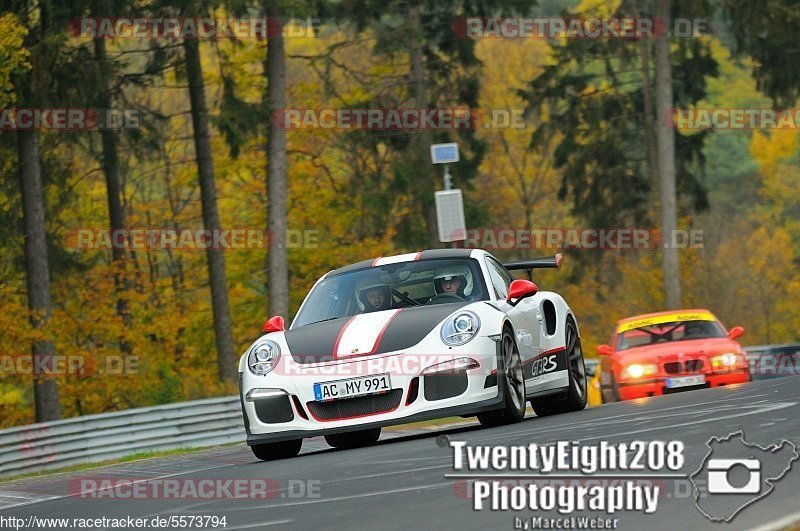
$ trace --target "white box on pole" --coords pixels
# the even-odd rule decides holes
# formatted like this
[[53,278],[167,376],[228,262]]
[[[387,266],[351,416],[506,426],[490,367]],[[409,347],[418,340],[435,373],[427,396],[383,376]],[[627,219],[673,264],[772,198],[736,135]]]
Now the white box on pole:
[[439,239],[442,242],[449,242],[466,240],[466,227],[464,213],[462,193],[460,189],[447,190],[435,192],[435,201]]

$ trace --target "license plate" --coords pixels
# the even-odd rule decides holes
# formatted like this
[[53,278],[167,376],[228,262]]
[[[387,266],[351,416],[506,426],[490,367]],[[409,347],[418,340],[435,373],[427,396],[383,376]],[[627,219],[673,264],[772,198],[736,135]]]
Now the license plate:
[[389,373],[370,376],[314,384],[314,395],[316,401],[321,401],[361,396],[391,390],[391,385]]
[[673,378],[666,378],[665,384],[667,388],[672,388],[692,386],[701,385],[706,382],[705,375],[694,375],[690,376]]

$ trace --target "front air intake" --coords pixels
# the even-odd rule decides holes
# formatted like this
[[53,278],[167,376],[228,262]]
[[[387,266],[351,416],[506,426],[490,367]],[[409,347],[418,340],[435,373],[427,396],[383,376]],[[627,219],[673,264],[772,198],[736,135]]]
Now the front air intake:
[[316,421],[333,421],[389,412],[398,408],[403,396],[403,389],[394,389],[383,393],[358,397],[333,400],[324,402],[318,401],[311,401],[306,403],[308,409]]
[[428,374],[423,377],[424,396],[426,400],[431,401],[441,400],[457,396],[465,392],[468,386],[468,379],[466,371],[455,371],[436,374]]

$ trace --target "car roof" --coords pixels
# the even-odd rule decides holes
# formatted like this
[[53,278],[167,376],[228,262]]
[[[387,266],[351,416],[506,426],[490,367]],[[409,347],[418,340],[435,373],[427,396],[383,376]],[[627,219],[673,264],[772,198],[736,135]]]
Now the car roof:
[[476,249],[463,249],[459,248],[451,249],[436,249],[426,250],[414,253],[407,253],[384,257],[377,257],[364,260],[333,270],[325,276],[333,276],[352,271],[372,267],[380,264],[384,261],[388,263],[394,262],[399,263],[407,261],[434,259],[461,258],[468,258]]

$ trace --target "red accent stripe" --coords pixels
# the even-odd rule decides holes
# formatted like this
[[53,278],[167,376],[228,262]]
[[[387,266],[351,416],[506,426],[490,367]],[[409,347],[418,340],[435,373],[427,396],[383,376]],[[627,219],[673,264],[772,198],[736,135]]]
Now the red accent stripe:
[[416,261],[420,259],[422,252],[423,251],[421,251],[417,253],[414,258],[414,261]]
[[385,324],[379,333],[376,339],[371,351],[360,355],[369,355],[375,353],[379,346],[381,340],[389,325],[393,320],[402,310],[402,308],[397,310],[394,314]]
[[357,316],[353,316],[346,322],[339,332],[334,345],[332,354],[334,359],[338,359],[337,354],[338,349],[340,341],[344,333],[348,326],[349,326]]
[[374,259],[371,265],[371,267],[375,267],[377,263],[381,258],[382,257],[379,257]]
[[293,403],[296,410],[300,417],[304,419],[305,420],[309,420],[307,415],[301,404],[300,400],[299,399],[296,395],[292,395]]
[[405,403],[406,406],[410,405],[411,394],[412,390],[416,387],[417,396],[415,398],[415,402],[418,397],[419,389],[419,377],[414,377],[411,381],[408,391],[407,397]]

